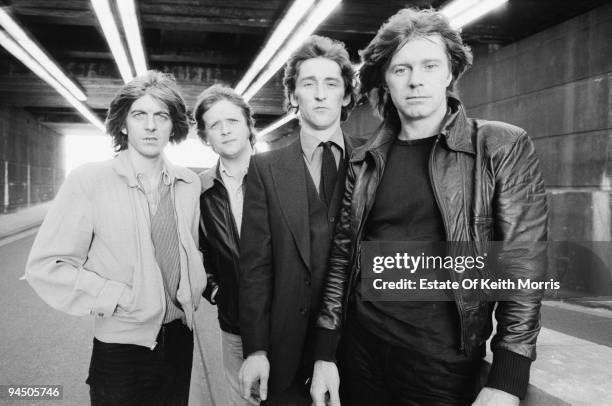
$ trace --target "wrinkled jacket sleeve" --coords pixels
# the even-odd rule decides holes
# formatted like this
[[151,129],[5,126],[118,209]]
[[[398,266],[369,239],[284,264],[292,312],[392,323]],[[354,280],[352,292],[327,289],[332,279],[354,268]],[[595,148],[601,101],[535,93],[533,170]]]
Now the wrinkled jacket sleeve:
[[88,251],[94,234],[91,203],[83,187],[81,173],[77,168],[65,181],[52,204],[33,244],[26,266],[25,278],[40,297],[52,307],[72,315],[83,315],[94,314],[99,317],[109,317],[113,314],[124,290],[130,290],[124,283],[107,279],[83,267],[88,255]]
[[356,237],[352,235],[351,214],[351,205],[356,176],[354,165],[350,164],[348,168],[343,199],[338,223],[336,227],[328,264],[328,272],[325,284],[323,288],[322,300],[317,322],[317,328],[315,350],[315,360],[335,361],[336,348],[341,334],[343,308],[350,269],[352,261],[352,240]]
[[[524,132],[513,144],[502,147],[492,156],[496,182],[494,202],[494,240],[504,242],[500,258],[504,274],[517,278],[536,280],[542,280],[546,273],[547,206],[546,195],[538,160],[531,141]],[[524,289],[508,300],[498,302],[495,312],[497,323],[497,331],[492,340],[493,362],[487,386],[491,386],[523,397],[527,387],[530,363],[536,356],[535,346],[540,327],[540,310],[542,295],[542,290]]]
[[[217,277],[217,271],[210,260],[209,242],[204,223],[204,217],[206,213],[204,209],[206,205],[202,204],[200,206],[201,211],[199,225],[199,247],[203,257],[203,262],[207,278],[207,284],[202,296],[212,304],[216,304],[212,295],[214,291],[218,288]],[[202,195],[201,202],[204,198]]]
[[258,156],[254,155],[251,159],[245,185],[245,192],[243,218],[241,230],[240,255],[239,311],[240,328],[243,345],[243,352],[245,357],[257,351],[268,351],[269,344],[270,315],[273,290],[272,248],[268,204],[268,198],[262,177]]

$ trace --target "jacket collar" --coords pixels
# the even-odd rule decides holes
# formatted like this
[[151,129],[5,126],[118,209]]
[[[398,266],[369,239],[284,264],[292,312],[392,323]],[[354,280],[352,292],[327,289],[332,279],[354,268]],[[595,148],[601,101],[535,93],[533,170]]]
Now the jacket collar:
[[[447,101],[449,112],[446,117],[440,135],[444,140],[449,149],[474,154],[475,150],[471,134],[470,124],[462,104],[459,99],[449,94]],[[389,149],[389,144],[397,138],[397,131],[392,128],[385,122],[383,122],[372,138],[361,147],[357,149],[351,158],[351,162],[357,162],[363,160],[368,153],[379,152]]]
[[220,172],[219,167],[219,160],[217,160],[216,164],[209,168],[203,171],[198,175],[200,179],[201,183],[201,194],[210,189],[214,186],[215,180],[221,182]]
[[450,94],[447,98],[449,109],[449,114],[441,131],[441,135],[445,138],[448,148],[452,150],[473,154],[475,154],[475,148],[470,121],[466,115],[464,107],[459,99],[451,95]]
[[[116,173],[125,180],[129,187],[138,187],[139,184],[134,170],[129,160],[127,150],[123,150],[116,155],[112,162],[112,166]],[[164,155],[162,156],[164,167],[170,179],[171,184],[178,180],[183,181],[190,184],[192,181],[190,173],[191,171],[185,168],[172,164]]]

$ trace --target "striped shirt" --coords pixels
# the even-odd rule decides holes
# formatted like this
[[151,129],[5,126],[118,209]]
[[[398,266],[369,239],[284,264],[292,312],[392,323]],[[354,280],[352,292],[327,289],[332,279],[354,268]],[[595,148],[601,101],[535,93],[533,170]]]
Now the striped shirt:
[[[162,274],[166,306],[166,312],[163,320],[164,324],[177,319],[186,320],[177,297],[177,292],[180,280],[180,265],[178,233],[172,199],[170,180],[164,169],[156,191],[145,192],[147,196],[151,221],[151,236],[155,250],[155,257]],[[138,180],[142,180],[139,175]],[[140,182],[142,187],[144,182]]]

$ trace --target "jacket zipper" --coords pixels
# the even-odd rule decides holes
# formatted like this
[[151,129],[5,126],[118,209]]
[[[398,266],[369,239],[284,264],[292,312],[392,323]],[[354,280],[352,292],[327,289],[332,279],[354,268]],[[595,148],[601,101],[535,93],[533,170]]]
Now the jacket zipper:
[[[441,135],[438,135],[432,148],[429,161],[429,172],[430,180],[434,194],[434,196],[440,210],[447,239],[449,242],[451,237],[449,233],[448,222],[445,215],[446,211],[439,196],[439,192],[435,183],[434,170],[434,162],[435,150],[438,144]],[[460,321],[461,330],[460,331],[460,351],[465,354],[465,340],[464,338],[465,322],[463,314],[463,302],[460,294],[454,294],[457,304]]]
[[[355,262],[359,262],[359,273],[361,273],[361,264],[358,257],[361,251],[361,238],[363,229],[365,225],[365,222],[372,208],[373,204],[367,206],[367,202],[365,202],[364,209],[359,222],[359,227],[357,231],[353,253],[354,263],[350,265],[352,268]],[[348,305],[350,293],[352,291],[351,287],[355,285],[358,274],[356,271],[352,276],[347,287],[347,293],[345,296],[345,302],[343,306],[344,310],[344,320],[348,311]],[[372,153],[376,161],[378,171],[375,171],[375,175],[377,176],[376,183],[377,188],[380,181],[380,174],[381,160],[379,155]]]

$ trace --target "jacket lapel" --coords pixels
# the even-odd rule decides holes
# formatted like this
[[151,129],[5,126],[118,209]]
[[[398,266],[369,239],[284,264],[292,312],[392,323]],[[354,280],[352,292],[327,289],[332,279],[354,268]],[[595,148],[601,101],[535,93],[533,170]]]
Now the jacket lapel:
[[280,155],[276,164],[271,166],[271,171],[277,195],[286,221],[295,241],[302,259],[308,269],[310,268],[310,244],[308,210],[306,183],[306,169],[304,164],[298,136],[296,141],[289,145],[284,153]]

